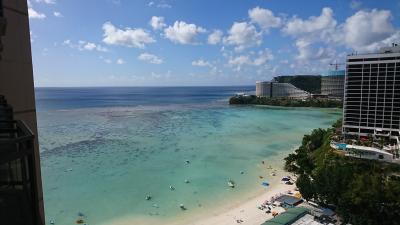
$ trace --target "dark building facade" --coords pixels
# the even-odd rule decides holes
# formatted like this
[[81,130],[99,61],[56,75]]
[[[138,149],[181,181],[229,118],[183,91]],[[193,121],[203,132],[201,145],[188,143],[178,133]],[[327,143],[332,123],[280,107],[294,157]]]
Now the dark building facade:
[[35,101],[32,62],[27,0],[0,0],[0,224],[9,225],[44,225],[44,214],[39,149],[37,138],[37,127]]
[[345,81],[345,91],[343,117],[343,133],[350,134],[362,136],[369,135],[378,135],[385,136],[397,139],[400,135],[400,47],[383,48],[379,53],[374,54],[354,55],[347,56],[347,71]]

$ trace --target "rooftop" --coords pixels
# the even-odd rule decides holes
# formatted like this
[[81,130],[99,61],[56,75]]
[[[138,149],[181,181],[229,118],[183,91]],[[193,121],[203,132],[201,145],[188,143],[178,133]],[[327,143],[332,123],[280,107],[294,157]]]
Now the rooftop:
[[382,47],[378,52],[368,53],[364,53],[360,54],[356,52],[354,53],[349,54],[348,56],[354,57],[359,56],[379,55],[382,54],[393,54],[398,55],[399,52],[400,54],[400,45],[396,44],[392,44],[392,46],[390,47]]
[[323,74],[325,76],[345,76],[345,70],[330,70]]
[[365,151],[377,153],[383,154],[387,155],[392,156],[392,154],[382,150],[372,147],[363,146],[357,145],[347,145],[346,148],[349,149],[353,149]]
[[296,208],[291,208],[281,214],[270,220],[269,220],[262,224],[263,225],[288,225],[292,224],[301,218],[308,213],[308,210],[306,208],[300,207],[294,207]]
[[276,200],[276,201],[290,205],[296,205],[302,202],[302,199],[292,196],[288,195],[283,195],[279,197]]

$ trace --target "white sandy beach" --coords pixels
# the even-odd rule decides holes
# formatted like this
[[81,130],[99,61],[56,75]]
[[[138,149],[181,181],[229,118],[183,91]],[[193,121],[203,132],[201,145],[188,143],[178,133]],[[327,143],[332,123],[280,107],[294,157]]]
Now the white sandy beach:
[[[203,220],[195,221],[191,223],[186,223],[193,225],[225,225],[238,224],[236,221],[239,220],[244,220],[239,224],[253,225],[259,225],[267,220],[272,218],[271,213],[267,214],[263,211],[256,207],[259,206],[267,200],[276,195],[280,193],[284,193],[290,190],[293,191],[294,187],[292,184],[291,186],[279,183],[268,191],[264,193],[259,196],[242,203],[233,207],[227,211],[210,217]],[[273,210],[279,213],[284,210],[277,208]],[[182,224],[181,222],[177,224]]]
[[[271,178],[271,184],[267,189],[255,193],[255,196],[248,199],[237,204],[229,205],[221,208],[211,209],[210,211],[202,212],[193,216],[183,216],[171,219],[161,220],[163,224],[172,225],[231,225],[235,224],[258,225],[272,218],[271,212],[268,214],[257,208],[259,206],[267,200],[274,196],[292,191],[293,193],[296,186],[294,185],[287,185],[280,183],[280,179],[284,176],[290,174],[283,172],[285,171],[278,170],[275,177]],[[122,218],[116,221],[111,222],[106,225],[139,225],[156,224],[160,223],[160,219],[154,219],[146,217],[144,218]],[[284,211],[282,208],[278,207],[272,210],[280,213]],[[236,221],[240,220],[244,221],[240,223]]]

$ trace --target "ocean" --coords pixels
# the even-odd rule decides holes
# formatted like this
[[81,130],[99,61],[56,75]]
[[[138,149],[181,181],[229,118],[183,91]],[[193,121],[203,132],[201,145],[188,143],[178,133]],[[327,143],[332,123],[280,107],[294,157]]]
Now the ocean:
[[[238,92],[254,92],[254,86],[241,87],[113,87],[79,88],[36,88],[36,98],[46,221],[54,220],[56,225],[75,224],[76,219],[83,218],[87,224],[111,224],[115,220],[126,217],[149,218],[160,221],[207,212],[213,208],[231,203],[249,195],[255,190],[264,189],[258,176],[263,175],[268,182],[268,172],[260,170],[259,163],[263,160],[268,164],[281,169],[283,165],[283,158],[301,143],[302,136],[313,129],[328,127],[341,116],[341,111],[332,109],[289,108],[258,106],[229,106],[228,98]],[[234,189],[228,187],[227,182],[230,178],[237,184]],[[183,203],[188,210],[183,211],[178,207]],[[151,200],[146,200],[147,195],[151,196]]]

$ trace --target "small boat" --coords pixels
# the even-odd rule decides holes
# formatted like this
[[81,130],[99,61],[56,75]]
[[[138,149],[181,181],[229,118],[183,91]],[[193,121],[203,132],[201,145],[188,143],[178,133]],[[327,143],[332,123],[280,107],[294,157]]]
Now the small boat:
[[190,181],[186,179],[185,180],[184,182],[186,183],[190,183]]
[[232,188],[236,187],[235,186],[235,184],[233,180],[229,180],[228,182],[228,186]]
[[277,173],[273,172],[272,171],[271,176],[276,176],[276,174]]
[[186,210],[185,206],[183,204],[179,204],[181,205],[179,206],[182,210]]
[[168,187],[172,190],[174,190],[176,189],[172,186],[170,186]]
[[186,160],[185,163],[188,164],[191,162],[188,160]]
[[151,198],[151,195],[146,195],[146,199],[145,197],[146,200],[151,200],[152,196]]
[[50,223],[52,225],[56,224],[54,223],[56,222],[52,219],[51,218]]
[[265,186],[269,186],[269,183],[267,182],[262,182],[262,185]]
[[78,224],[82,224],[85,223],[83,219],[79,219],[75,222]]

